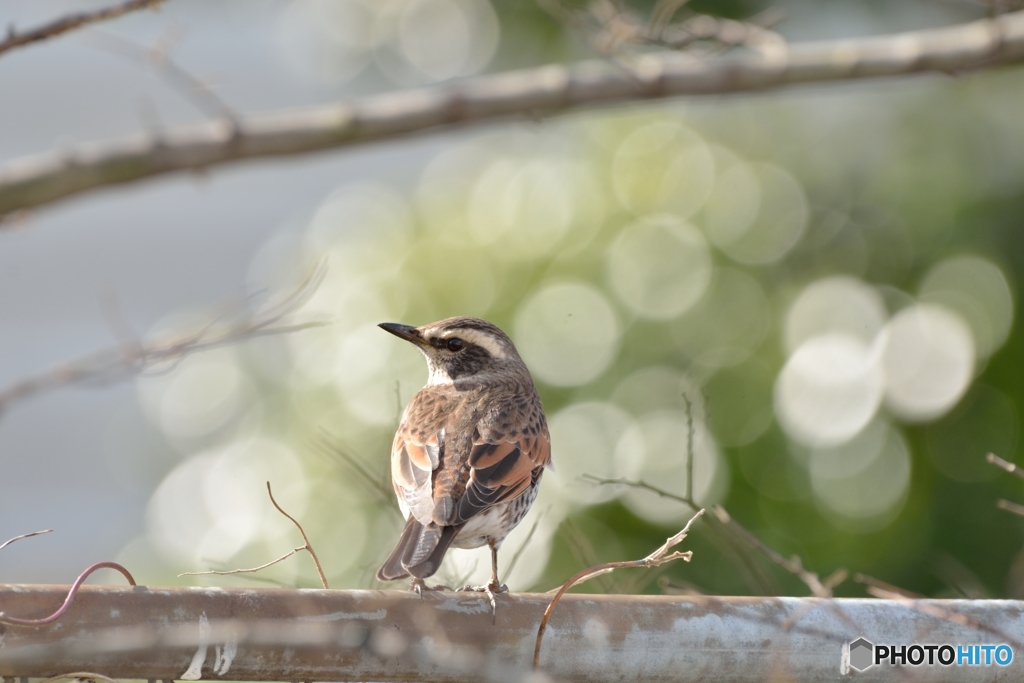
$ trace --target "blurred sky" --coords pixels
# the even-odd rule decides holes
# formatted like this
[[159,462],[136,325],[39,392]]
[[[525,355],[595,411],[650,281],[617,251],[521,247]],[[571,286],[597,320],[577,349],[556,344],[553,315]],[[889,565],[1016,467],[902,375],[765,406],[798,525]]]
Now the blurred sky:
[[[3,385],[98,349],[110,347],[115,339],[105,318],[103,301],[112,302],[122,320],[141,336],[163,317],[182,308],[215,307],[243,295],[252,258],[268,237],[290,220],[309,213],[326,194],[343,182],[378,177],[400,186],[408,184],[422,165],[453,136],[430,136],[330,154],[231,168],[200,178],[177,176],[87,195],[34,213],[28,225],[0,235],[0,380]],[[13,406],[0,420],[0,535],[8,537],[36,529],[56,528],[54,535],[10,546],[0,564],[0,580],[20,582],[70,581],[87,564],[113,556],[128,539],[140,532],[147,495],[119,485],[104,458],[104,440],[111,418],[122,411],[137,411],[134,382],[109,387],[63,389]],[[52,149],[67,142],[110,138],[140,129],[144,110],[155,109],[166,126],[200,120],[205,116],[145,66],[96,48],[82,32],[5,54],[0,61],[0,161]],[[241,112],[332,101],[340,91],[299,77],[282,53],[277,26],[286,2],[169,2],[156,12],[140,12],[100,27],[148,45],[168,31],[182,32],[175,59],[198,76],[216,83],[219,94]],[[3,24],[30,27],[69,11],[103,3],[5,1],[0,9]]]
[[[84,195],[35,211],[28,222],[0,234],[0,386],[46,370],[54,365],[115,343],[110,315],[140,336],[166,317],[183,309],[211,308],[244,294],[256,252],[278,231],[306,220],[331,190],[357,180],[376,179],[400,190],[409,189],[425,164],[439,152],[480,132],[476,130],[430,135],[292,159],[230,166],[199,177],[176,175]],[[174,41],[173,58],[193,74],[214,84],[218,95],[240,112],[305,106],[396,86],[375,70],[346,82],[328,82],[297,66],[295,50],[287,44],[287,2],[168,0],[158,12],[145,11],[0,56],[0,162],[84,141],[118,137],[149,125],[174,125],[206,119],[194,105],[144,65],[102,49],[104,33],[115,33],[147,46],[171,37]],[[148,492],[125,484],[106,457],[111,424],[140,414],[134,382],[109,386],[63,389],[21,402],[0,416],[0,539],[53,526],[57,533],[13,545],[0,557],[0,582],[67,582],[89,563],[111,558],[131,538],[141,533]],[[863,3],[788,3],[784,33],[793,38],[830,37],[940,25],[962,18],[964,10],[952,3],[908,2],[877,16]],[[107,3],[6,0],[0,6],[1,23],[27,29],[67,12]],[[503,43],[498,49],[498,66],[536,64],[536,56]],[[159,459],[163,441],[142,436],[137,447]]]

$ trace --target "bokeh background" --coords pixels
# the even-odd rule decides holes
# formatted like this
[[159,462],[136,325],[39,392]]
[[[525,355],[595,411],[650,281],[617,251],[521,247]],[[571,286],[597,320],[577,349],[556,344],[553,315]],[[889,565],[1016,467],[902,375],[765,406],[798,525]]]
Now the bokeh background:
[[[974,74],[811,86],[774,93],[682,99],[477,127],[300,158],[235,166],[198,177],[170,177],[82,196],[41,210],[0,235],[0,382],[7,384],[116,341],[124,328],[141,338],[200,325],[224,306],[288,293],[319,263],[327,266],[324,282],[296,316],[328,325],[200,353],[159,373],[102,386],[62,389],[12,406],[0,416],[0,537],[54,526],[56,533],[10,546],[0,558],[0,582],[69,581],[90,562],[116,558],[146,583],[318,585],[311,563],[300,555],[253,577],[178,577],[179,572],[259,565],[300,543],[292,526],[270,507],[262,482],[270,480],[282,505],[304,523],[334,587],[376,587],[373,572],[394,544],[401,521],[387,481],[388,449],[402,407],[426,380],[425,363],[411,347],[375,328],[382,320],[421,324],[454,314],[487,317],[512,335],[539,385],[551,426],[554,461],[532,513],[506,543],[502,556],[512,590],[548,589],[590,563],[644,556],[690,517],[684,504],[633,487],[595,484],[583,476],[641,481],[724,508],[766,543],[824,575],[843,567],[931,596],[1024,596],[1024,522],[994,507],[998,498],[1024,500],[1024,485],[984,461],[990,450],[1012,462],[1017,456],[1024,356],[1018,286],[1024,279],[1024,70],[1004,68]],[[267,2],[168,0],[163,7],[0,57],[0,161],[152,127],[202,120],[206,114],[118,41],[162,49],[239,112],[301,106],[483,73],[590,57],[585,38],[524,0],[362,0]],[[948,24],[983,16],[983,7],[954,2],[707,1],[690,5],[697,10],[741,19],[773,6],[784,11],[777,30],[789,40],[865,35]],[[593,582],[591,590],[697,590],[728,594],[803,593],[806,588],[703,524],[692,537],[693,563]],[[22,28],[99,3],[7,1],[1,18]],[[447,584],[486,579],[487,551],[454,551],[439,576]],[[861,596],[863,587],[847,581],[837,593]]]

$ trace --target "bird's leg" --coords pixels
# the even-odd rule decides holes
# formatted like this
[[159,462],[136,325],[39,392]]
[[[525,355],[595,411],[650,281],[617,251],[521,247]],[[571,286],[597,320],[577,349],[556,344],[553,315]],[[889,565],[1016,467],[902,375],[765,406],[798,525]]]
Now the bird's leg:
[[497,555],[498,549],[496,545],[493,541],[488,541],[492,557],[492,577],[488,584],[481,586],[465,586],[458,589],[458,591],[469,591],[485,593],[488,597],[492,610],[492,617],[496,618],[496,594],[509,592],[507,585],[500,584],[498,576],[498,570]]

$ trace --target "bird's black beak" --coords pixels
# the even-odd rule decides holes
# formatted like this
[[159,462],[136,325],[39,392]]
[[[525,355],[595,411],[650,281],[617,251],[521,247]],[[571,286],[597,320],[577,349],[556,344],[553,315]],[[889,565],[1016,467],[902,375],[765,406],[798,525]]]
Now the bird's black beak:
[[417,328],[412,326],[396,323],[385,322],[378,325],[378,326],[394,335],[418,345],[423,345],[424,341]]

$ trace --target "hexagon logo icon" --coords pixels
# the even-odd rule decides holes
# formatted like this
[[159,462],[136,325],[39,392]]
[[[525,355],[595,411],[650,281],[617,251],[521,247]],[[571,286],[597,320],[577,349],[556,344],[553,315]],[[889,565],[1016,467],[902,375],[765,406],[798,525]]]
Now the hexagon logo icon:
[[862,637],[849,644],[850,664],[853,668],[859,671],[863,671],[873,665],[873,644]]

